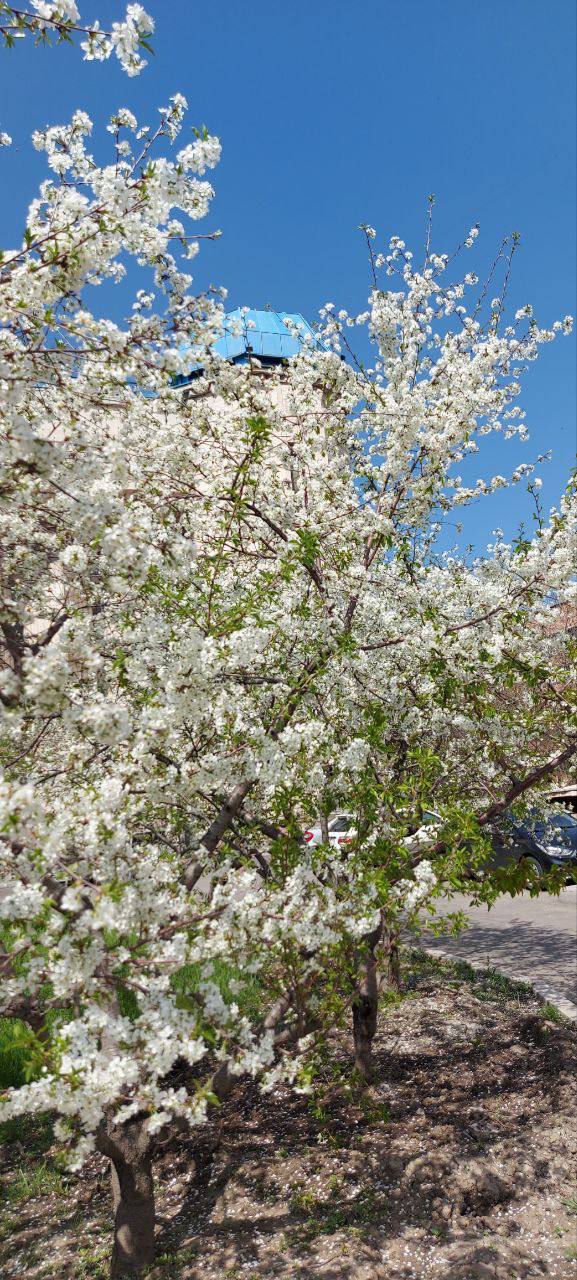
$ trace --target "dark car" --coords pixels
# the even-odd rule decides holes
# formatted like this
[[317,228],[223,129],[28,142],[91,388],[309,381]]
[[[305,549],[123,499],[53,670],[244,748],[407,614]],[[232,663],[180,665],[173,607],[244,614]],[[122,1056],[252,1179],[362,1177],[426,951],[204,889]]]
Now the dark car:
[[555,811],[546,816],[529,814],[522,821],[509,814],[504,814],[491,831],[493,854],[491,861],[498,867],[521,861],[531,866],[540,877],[555,868],[565,869],[572,879],[577,878],[577,815],[564,811]]

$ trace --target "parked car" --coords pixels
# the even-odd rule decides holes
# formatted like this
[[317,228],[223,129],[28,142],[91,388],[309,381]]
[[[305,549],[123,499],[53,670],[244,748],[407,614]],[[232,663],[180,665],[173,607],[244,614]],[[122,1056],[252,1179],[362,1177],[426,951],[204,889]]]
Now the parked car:
[[[352,840],[356,834],[356,829],[352,815],[345,813],[339,813],[329,818],[328,827],[329,844],[339,846]],[[418,843],[425,835],[429,835],[431,827],[441,821],[439,815],[431,811],[425,811],[423,815],[422,825],[413,835],[406,837],[404,842],[409,848]],[[303,839],[309,847],[314,848],[322,843],[322,833],[320,824],[316,824],[303,832]]]
[[498,867],[509,865],[512,861],[531,866],[537,875],[542,876],[556,867],[565,869],[571,878],[577,878],[577,817],[567,811],[557,810],[544,817],[530,814],[522,822],[507,812],[491,830],[492,855],[491,864]]
[[[328,825],[329,844],[341,844],[351,839],[355,832],[352,815],[345,813],[339,813],[329,818]],[[304,841],[311,849],[322,843],[322,830],[320,824],[316,824],[304,831],[303,836]]]

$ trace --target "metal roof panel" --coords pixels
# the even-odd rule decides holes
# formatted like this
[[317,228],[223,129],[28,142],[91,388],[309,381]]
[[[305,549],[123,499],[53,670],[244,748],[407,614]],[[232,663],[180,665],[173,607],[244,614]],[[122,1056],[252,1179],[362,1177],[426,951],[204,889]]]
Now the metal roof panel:
[[[247,359],[250,355],[275,360],[287,359],[297,354],[304,342],[316,343],[316,339],[312,329],[303,316],[298,313],[277,312],[270,309],[237,309],[225,315],[223,336],[214,343],[214,351],[226,359],[235,361]],[[198,372],[202,366],[194,359],[191,363],[190,373]]]

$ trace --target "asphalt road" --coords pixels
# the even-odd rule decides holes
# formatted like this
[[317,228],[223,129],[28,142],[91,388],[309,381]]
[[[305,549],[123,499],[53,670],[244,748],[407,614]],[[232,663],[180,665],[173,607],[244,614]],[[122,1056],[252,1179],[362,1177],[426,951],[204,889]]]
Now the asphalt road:
[[575,1006],[573,1016],[577,1016],[577,884],[565,888],[558,897],[543,893],[534,898],[525,894],[514,897],[505,894],[490,909],[485,906],[471,906],[466,896],[455,897],[445,904],[447,910],[463,910],[468,914],[470,925],[458,938],[443,937],[436,939],[427,935],[424,941],[427,946],[467,961],[488,967],[495,967],[511,978],[532,983],[542,996],[555,1002],[559,999],[571,1002]]

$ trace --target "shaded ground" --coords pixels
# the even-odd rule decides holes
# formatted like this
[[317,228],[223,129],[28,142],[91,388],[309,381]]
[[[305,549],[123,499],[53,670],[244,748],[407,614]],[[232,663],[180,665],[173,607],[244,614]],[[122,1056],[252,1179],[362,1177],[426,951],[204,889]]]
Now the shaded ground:
[[514,979],[538,984],[541,993],[550,999],[560,996],[577,1005],[577,884],[563,888],[559,896],[543,893],[533,898],[528,894],[500,896],[490,910],[484,905],[472,906],[465,895],[457,895],[447,902],[447,910],[464,910],[471,924],[456,938],[440,938],[426,937],[427,946],[437,946],[457,958],[498,968]]
[[[407,974],[408,995],[382,1017],[377,1047],[378,1081],[365,1095],[345,1092],[328,1079],[315,1101],[282,1090],[264,1098],[253,1086],[242,1087],[216,1123],[165,1153],[159,1163],[159,1258],[150,1280],[429,1280],[566,1280],[577,1275],[577,1201],[574,1179],[577,1152],[576,1091],[577,1030],[537,1003],[532,994],[493,975],[473,975],[463,966],[440,966],[436,961],[415,955]],[[50,1150],[49,1125],[5,1142],[0,1255],[1,1280],[87,1280],[105,1276],[110,1224],[105,1163],[95,1159],[79,1180],[62,1174]]]

